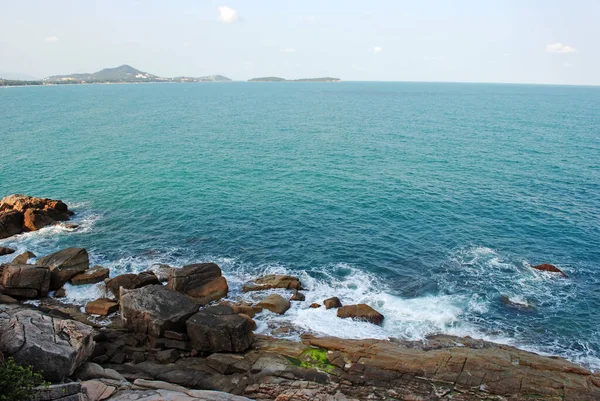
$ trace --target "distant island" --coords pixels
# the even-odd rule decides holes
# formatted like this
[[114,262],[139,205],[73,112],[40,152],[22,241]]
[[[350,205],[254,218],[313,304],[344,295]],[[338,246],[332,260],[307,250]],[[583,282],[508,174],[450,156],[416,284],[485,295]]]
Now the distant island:
[[279,77],[261,77],[259,78],[253,78],[247,81],[250,82],[341,82],[341,79],[332,77],[308,78],[306,78],[291,80]]
[[0,86],[18,86],[41,85],[74,84],[113,83],[134,83],[157,82],[179,82],[183,83],[194,82],[230,82],[231,79],[221,75],[215,75],[199,77],[188,77],[182,76],[173,78],[161,77],[156,75],[141,71],[128,65],[123,65],[113,68],[106,68],[94,73],[78,73],[67,75],[58,75],[45,78],[41,80],[27,81],[0,78]]

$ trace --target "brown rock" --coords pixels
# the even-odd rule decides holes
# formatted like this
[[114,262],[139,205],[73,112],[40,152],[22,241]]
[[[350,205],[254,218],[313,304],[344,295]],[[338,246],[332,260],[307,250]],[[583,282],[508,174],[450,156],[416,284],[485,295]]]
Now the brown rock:
[[5,238],[12,235],[18,234],[24,231],[34,231],[39,229],[56,221],[68,220],[71,213],[68,209],[67,205],[60,201],[43,198],[38,198],[22,195],[10,195],[0,201],[0,238]]
[[14,249],[6,247],[0,247],[0,256],[2,256],[14,253],[15,251]]
[[277,294],[272,294],[260,301],[257,305],[263,308],[279,314],[284,314],[290,307],[290,301]]
[[27,251],[15,257],[11,263],[14,264],[26,264],[31,258],[35,258],[36,256],[35,254],[29,251]]
[[0,295],[0,304],[14,304],[19,302],[15,299],[7,295],[1,294]]
[[210,352],[242,352],[248,349],[251,343],[251,332],[249,320],[233,312],[232,308],[221,305],[204,308],[186,321],[187,333],[193,348],[199,351]]
[[259,278],[253,281],[256,284],[250,284],[243,286],[243,291],[245,292],[263,290],[274,288],[278,288],[293,289],[300,290],[301,288],[300,280],[296,277],[287,275],[279,275],[271,274]]
[[93,314],[105,316],[109,315],[119,310],[119,305],[118,303],[107,298],[101,298],[87,303],[85,307],[85,311],[89,314]]
[[40,296],[45,296],[48,294],[50,282],[50,272],[47,268],[24,264],[20,265],[7,264],[3,265],[0,283],[4,288],[4,294],[26,298],[34,298]]
[[167,286],[177,291],[185,294],[195,299],[201,305],[205,305],[210,302],[220,299],[226,296],[228,292],[228,285],[226,280],[222,275],[221,269],[214,263],[201,263],[184,266],[182,269],[172,269],[169,278]]
[[323,301],[324,304],[326,309],[337,308],[342,307],[342,304],[338,297],[333,297]]
[[294,294],[291,296],[290,301],[305,301],[305,295],[302,293],[296,290]]
[[101,266],[96,266],[90,269],[89,269],[82,273],[78,274],[72,278],[70,282],[74,285],[78,285],[93,284],[101,282],[108,278],[110,273],[109,269],[105,268]]
[[539,264],[541,265],[530,266],[534,269],[542,271],[557,273],[561,274],[563,277],[568,278],[568,275],[566,274],[561,270],[555,266],[550,264]]
[[86,393],[88,401],[101,401],[107,399],[118,389],[114,386],[106,384],[99,380],[89,380],[81,383],[82,387],[86,390]]
[[254,331],[257,329],[257,325],[255,321],[249,316],[245,314],[241,313],[237,314],[247,320],[250,326],[250,330],[253,331]]
[[321,305],[317,303],[313,303],[308,307],[313,308],[320,308],[321,306]]
[[89,256],[87,252],[84,248],[67,248],[46,256],[39,258],[35,265],[40,266],[47,266],[51,272],[51,278],[50,289],[55,290],[61,287],[73,277],[78,274],[83,272],[89,269]]
[[107,287],[117,300],[119,300],[121,288],[128,289],[135,289],[144,287],[150,285],[159,285],[161,284],[157,276],[152,271],[148,271],[137,274],[122,274],[108,281],[106,285]]
[[62,287],[55,291],[54,296],[56,298],[62,298],[66,297],[66,291],[64,287]]
[[24,220],[23,227],[28,231],[36,231],[44,227],[53,223],[54,221],[49,215],[46,211],[37,209],[27,209],[24,213]]
[[16,211],[12,211],[2,212],[0,208],[0,239],[6,238],[15,235],[19,234],[23,232],[23,225],[24,217],[23,213]]
[[150,269],[154,272],[158,278],[160,282],[168,282],[169,277],[171,273],[171,272],[174,268],[168,265],[164,264],[160,264],[155,266],[154,266]]
[[256,312],[254,307],[253,306],[243,305],[231,305],[231,307],[235,313],[242,314],[244,314],[252,318],[255,316]]
[[352,318],[358,320],[366,321],[377,325],[381,325],[384,319],[384,316],[371,307],[365,304],[359,304],[357,305],[349,305],[340,307],[337,311],[337,316],[341,318]]

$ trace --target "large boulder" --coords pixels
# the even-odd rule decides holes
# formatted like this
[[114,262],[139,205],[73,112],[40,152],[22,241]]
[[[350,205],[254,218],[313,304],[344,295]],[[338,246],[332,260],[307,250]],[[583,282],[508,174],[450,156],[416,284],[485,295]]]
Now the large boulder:
[[15,251],[16,250],[8,247],[0,247],[0,256],[2,256],[14,253]]
[[37,310],[23,309],[13,306],[0,306],[0,347],[0,351],[7,357],[12,356],[17,363],[24,366],[31,365],[35,371],[43,371],[43,375],[46,380],[58,382],[72,375],[77,368],[92,354],[94,348],[93,331],[91,327],[79,322],[54,318],[46,315]]
[[107,282],[106,285],[110,292],[114,295],[117,300],[119,300],[121,288],[128,289],[136,289],[151,285],[160,285],[161,283],[157,276],[151,271],[146,271],[138,274],[128,273],[117,276]]
[[87,252],[84,248],[67,248],[46,256],[39,258],[36,263],[37,266],[45,266],[49,268],[51,272],[51,277],[50,290],[55,290],[61,287],[73,277],[89,269],[89,256]]
[[555,266],[554,265],[545,263],[545,264],[536,265],[530,266],[534,269],[541,271],[551,272],[560,274],[563,278],[568,278],[568,275],[566,274],[561,270]]
[[284,298],[278,294],[272,294],[260,301],[257,305],[258,306],[276,313],[280,314],[284,314],[290,307],[290,301]]
[[186,325],[187,329],[187,333],[193,348],[199,351],[210,352],[244,352],[250,347],[252,339],[251,326],[249,320],[235,313],[232,308],[224,305],[208,307],[200,311],[187,320]]
[[25,264],[31,259],[36,257],[37,256],[33,253],[29,251],[25,251],[24,253],[20,254],[13,259],[12,262],[14,264]]
[[40,296],[46,296],[49,290],[51,274],[47,268],[24,264],[6,264],[2,266],[2,271],[0,283],[4,287],[3,292],[8,295],[23,298],[36,298]]
[[337,311],[337,316],[341,318],[352,318],[356,320],[369,322],[378,325],[382,325],[384,318],[384,316],[371,307],[365,304],[359,304],[357,305],[348,305],[340,307]]
[[198,305],[189,298],[178,292],[159,284],[130,290],[121,287],[120,303],[122,319],[126,327],[136,332],[157,337],[161,337],[165,330],[183,331],[186,320],[198,310]]
[[243,285],[243,292],[265,290],[267,289],[278,288],[301,290],[301,285],[300,280],[296,277],[287,275],[270,274],[265,276],[255,279],[253,284]]
[[35,209],[27,209],[24,213],[24,221],[23,225],[26,231],[36,231],[40,229],[53,223],[55,221],[50,216],[45,210]]
[[8,211],[4,212],[0,211],[0,239],[6,238],[23,232],[23,227],[24,217],[23,213],[16,211]]
[[167,286],[175,290],[183,293],[195,299],[200,305],[204,305],[227,296],[228,290],[228,285],[226,280],[222,275],[220,267],[214,263],[200,263],[185,266],[180,269],[172,269],[169,278]]
[[109,277],[110,272],[108,268],[105,268],[101,266],[96,266],[92,268],[74,276],[70,281],[72,285],[78,285],[93,284],[104,281],[105,279]]
[[337,308],[339,308],[343,306],[339,298],[337,297],[331,297],[333,298],[329,298],[323,301],[323,303],[326,309]]

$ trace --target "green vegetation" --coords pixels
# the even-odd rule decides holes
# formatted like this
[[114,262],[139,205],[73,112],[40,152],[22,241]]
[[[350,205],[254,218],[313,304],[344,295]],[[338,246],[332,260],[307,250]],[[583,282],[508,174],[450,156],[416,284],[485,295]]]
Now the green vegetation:
[[336,367],[330,363],[327,357],[327,351],[319,348],[310,348],[304,351],[303,351],[299,358],[286,357],[294,366],[298,366],[304,368],[311,369],[315,369],[331,374],[335,374]]
[[23,401],[32,399],[35,395],[35,387],[49,385],[43,379],[42,375],[33,371],[32,366],[24,367],[16,364],[13,358],[9,358],[6,362],[0,364],[0,401]]
[[28,86],[43,85],[43,81],[31,81],[13,80],[9,80],[0,78],[0,86]]

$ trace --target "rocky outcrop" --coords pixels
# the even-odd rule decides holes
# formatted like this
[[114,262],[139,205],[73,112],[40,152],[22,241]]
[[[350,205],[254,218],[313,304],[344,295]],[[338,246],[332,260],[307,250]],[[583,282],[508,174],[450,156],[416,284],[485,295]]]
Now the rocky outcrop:
[[247,319],[237,314],[228,306],[221,305],[206,308],[200,311],[187,320],[186,325],[188,337],[193,348],[200,351],[209,352],[241,352],[245,351],[250,347],[251,341],[251,324]]
[[1,278],[0,282],[3,288],[0,291],[8,295],[23,298],[36,298],[40,296],[46,296],[49,290],[51,277],[51,273],[47,268],[24,264],[4,264],[2,268]]
[[357,305],[349,305],[340,307],[337,311],[337,316],[341,318],[351,318],[357,320],[369,322],[378,325],[382,325],[384,318],[384,316],[371,307],[365,304],[359,304]]
[[35,231],[40,229],[55,222],[68,220],[73,213],[69,211],[67,205],[61,201],[44,198],[39,198],[22,195],[9,195],[0,201],[0,239],[5,238],[28,231]]
[[551,264],[539,264],[541,265],[537,265],[531,266],[533,269],[541,271],[551,272],[560,274],[563,278],[568,278],[568,275],[564,273],[564,272],[555,266]]
[[179,391],[160,389],[149,389],[145,390],[128,390],[120,392],[110,398],[109,401],[254,401],[245,397],[237,396],[222,392],[206,390],[192,390],[186,389]]
[[343,306],[341,302],[338,297],[331,297],[333,298],[329,298],[323,301],[323,303],[326,309],[337,308],[339,308]]
[[160,285],[161,283],[156,275],[151,270],[137,274],[122,274],[110,280],[106,283],[106,286],[115,297],[118,301],[119,300],[121,288],[128,289],[136,289],[151,285]]
[[201,263],[184,266],[182,269],[172,269],[169,278],[167,286],[175,290],[185,294],[193,298],[201,305],[205,305],[212,301],[218,300],[226,296],[228,292],[228,285],[226,280],[222,275],[220,267],[214,263]]
[[279,314],[284,314],[290,307],[290,301],[284,298],[278,294],[272,294],[260,301],[257,305],[272,312]]
[[118,303],[107,298],[101,298],[87,303],[85,307],[86,313],[91,314],[95,314],[105,316],[109,315],[119,310],[119,305]]
[[159,284],[131,290],[121,288],[120,304],[121,308],[121,317],[126,327],[136,332],[156,337],[160,337],[165,330],[184,331],[186,320],[198,311],[198,305],[183,294]]
[[101,266],[94,266],[94,267],[72,277],[70,281],[72,285],[80,285],[93,284],[101,282],[108,278],[110,273],[109,269],[105,268]]
[[15,251],[16,250],[8,247],[0,247],[0,256],[2,256],[14,253]]
[[13,259],[11,263],[14,264],[25,264],[31,259],[36,257],[37,256],[33,253],[29,251],[25,251],[25,252],[17,256]]
[[253,284],[248,284],[243,286],[243,292],[264,290],[269,289],[276,288],[293,289],[298,290],[302,289],[300,281],[297,277],[286,275],[281,275],[271,274],[255,279]]
[[87,252],[84,248],[67,248],[46,256],[39,258],[36,263],[36,266],[44,266],[50,269],[51,275],[50,290],[55,290],[61,287],[73,277],[89,269],[89,256]]
[[53,381],[61,381],[72,374],[92,353],[94,346],[92,335],[92,328],[79,322],[54,318],[35,310],[24,309],[18,306],[0,305],[0,351],[7,356],[12,356],[17,363],[24,365],[31,365],[37,371],[41,370],[46,380]]

